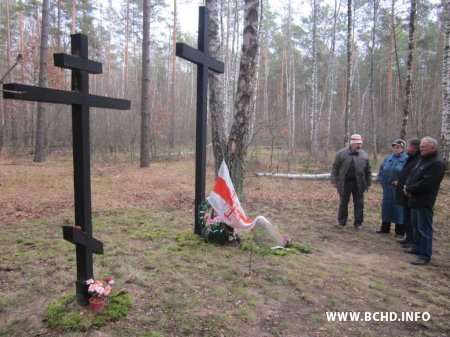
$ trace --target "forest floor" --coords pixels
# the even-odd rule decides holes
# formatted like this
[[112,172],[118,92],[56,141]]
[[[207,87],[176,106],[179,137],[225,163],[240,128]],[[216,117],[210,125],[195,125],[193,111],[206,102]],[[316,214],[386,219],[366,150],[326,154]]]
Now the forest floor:
[[[256,164],[247,170],[243,206],[248,216],[264,215],[297,243],[310,243],[312,254],[290,254],[283,256],[253,254],[251,272],[249,276],[249,252],[235,246],[219,246],[203,242],[193,234],[194,162],[192,158],[154,163],[147,169],[139,169],[137,164],[108,164],[93,162],[92,171],[93,236],[104,243],[105,254],[94,258],[95,275],[113,275],[118,289],[126,289],[134,301],[126,318],[100,328],[82,332],[52,331],[43,324],[43,313],[50,302],[74,291],[76,272],[74,246],[63,240],[61,225],[73,225],[73,172],[71,156],[50,156],[45,163],[33,163],[31,157],[4,157],[0,159],[0,336],[168,336],[224,336],[229,337],[300,336],[450,336],[450,179],[445,177],[435,211],[433,259],[429,265],[420,267],[410,265],[412,256],[403,252],[392,233],[384,236],[375,235],[380,223],[381,188],[376,183],[366,195],[365,221],[363,231],[355,231],[352,225],[342,228],[334,227],[339,197],[328,181],[310,181],[254,177],[254,170],[265,171]],[[328,322],[326,312],[348,312],[366,313],[395,312],[400,318],[402,312],[428,312],[431,319],[405,322],[376,321]],[[211,189],[214,179],[212,166],[208,166],[207,191]]]

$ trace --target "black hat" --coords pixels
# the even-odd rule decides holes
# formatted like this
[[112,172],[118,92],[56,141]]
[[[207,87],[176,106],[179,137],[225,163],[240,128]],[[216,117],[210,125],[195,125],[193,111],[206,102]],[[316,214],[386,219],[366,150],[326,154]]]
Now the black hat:
[[392,144],[392,146],[396,145],[401,147],[404,148],[406,147],[406,144],[404,140],[400,139],[396,139]]
[[417,138],[412,138],[408,140],[408,144],[413,145],[419,147],[420,145],[420,140]]

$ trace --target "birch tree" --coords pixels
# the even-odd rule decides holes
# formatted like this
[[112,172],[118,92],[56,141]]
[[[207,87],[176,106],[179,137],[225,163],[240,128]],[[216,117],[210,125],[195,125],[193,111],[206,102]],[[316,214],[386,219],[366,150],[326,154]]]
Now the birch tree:
[[[42,11],[41,37],[40,50],[39,73],[39,81],[38,83],[39,87],[45,87],[47,83],[47,63],[48,49],[49,27],[49,0],[43,0]],[[37,102],[37,115],[36,136],[36,140],[34,160],[36,162],[45,162],[46,134],[46,109],[43,102]]]
[[[223,83],[220,76],[224,76],[209,70],[208,74],[209,96],[209,108],[211,120],[211,128],[212,144],[214,156],[214,166],[216,175],[219,170],[220,165],[224,157],[226,149],[226,144],[225,125],[226,127],[224,104],[224,94]],[[221,46],[219,32],[220,32],[219,17],[219,13],[217,0],[206,0],[206,8],[210,11],[209,32],[209,52],[211,56],[217,59],[221,59]]]
[[328,64],[329,80],[329,103],[327,117],[326,149],[328,150],[330,143],[331,125],[331,118],[334,106],[334,97],[336,94],[335,84],[336,80],[336,60],[335,53],[336,41],[337,23],[338,17],[340,10],[340,1],[335,0],[334,8],[333,23],[332,35],[331,40],[330,55]]
[[411,99],[412,75],[412,70],[414,50],[414,37],[415,27],[416,5],[416,0],[410,0],[409,24],[408,45],[407,70],[405,85],[404,93],[403,114],[403,118],[400,133],[400,138],[404,139],[406,135]]
[[348,144],[349,134],[349,120],[351,105],[351,93],[352,71],[352,11],[352,0],[348,0],[347,7],[347,67],[346,90],[346,101],[344,115],[344,146]]
[[150,132],[151,128],[150,99],[149,95],[150,83],[150,22],[151,0],[143,0],[143,28],[142,51],[142,68],[141,91],[141,136],[140,159],[140,167],[149,167],[150,163],[150,144],[151,136]]
[[312,0],[311,4],[312,8],[312,13],[311,11],[312,19],[311,41],[312,49],[311,53],[312,63],[311,88],[312,95],[311,96],[310,125],[310,151],[315,152],[318,146],[317,142],[318,142],[317,136],[318,132],[318,123],[319,119],[318,112],[318,60],[317,43],[318,45],[317,32],[318,0]]
[[[259,84],[260,71],[261,55],[261,48],[258,48],[257,55],[256,67],[255,71],[254,86],[253,84],[255,94],[253,96],[251,116],[250,120],[249,133],[249,142],[251,142],[253,137],[256,119],[256,115],[258,110],[258,103],[257,99],[260,85]],[[260,0],[260,7],[259,11],[260,15],[260,19],[258,24],[257,37],[257,44],[261,47],[261,43],[262,35],[261,37],[264,14],[263,0]]]
[[239,75],[236,96],[234,105],[235,109],[235,113],[233,123],[231,129],[227,147],[227,163],[230,170],[230,174],[238,194],[242,196],[244,177],[244,161],[248,146],[249,119],[251,112],[251,106],[253,91],[252,84],[254,80],[256,64],[256,59],[258,47],[257,40],[258,16],[259,0],[245,0],[244,19],[244,30]]
[[289,0],[287,11],[287,31],[285,35],[284,52],[283,54],[284,58],[284,65],[286,88],[286,113],[288,129],[288,148],[291,153],[294,151],[295,139],[295,101],[295,65],[294,56],[293,33],[292,25],[293,17],[291,1]]

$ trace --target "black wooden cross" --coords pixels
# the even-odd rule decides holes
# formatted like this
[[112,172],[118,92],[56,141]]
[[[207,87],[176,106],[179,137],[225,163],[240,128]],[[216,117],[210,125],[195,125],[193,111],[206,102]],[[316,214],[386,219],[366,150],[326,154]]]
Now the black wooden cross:
[[205,200],[206,155],[206,146],[207,132],[206,128],[207,122],[207,100],[208,78],[208,68],[218,73],[224,73],[224,64],[209,55],[209,11],[203,6],[199,6],[198,50],[191,47],[183,43],[176,43],[176,55],[187,60],[197,64],[197,99],[196,122],[196,155],[195,178],[195,233],[201,236],[201,226],[197,215],[200,204]]
[[102,74],[102,64],[88,59],[88,41],[86,36],[82,34],[72,34],[71,39],[71,55],[65,54],[54,54],[54,66],[71,69],[72,77],[71,91],[58,90],[13,83],[3,85],[5,99],[12,99],[72,105],[73,160],[74,164],[75,222],[75,226],[63,226],[63,235],[64,239],[76,245],[77,269],[76,295],[78,303],[84,306],[88,304],[89,295],[87,289],[86,280],[93,278],[93,253],[103,254],[103,244],[92,237],[91,187],[90,176],[90,149],[89,126],[89,107],[127,110],[130,109],[130,101],[126,100],[99,96],[89,94],[89,74]]

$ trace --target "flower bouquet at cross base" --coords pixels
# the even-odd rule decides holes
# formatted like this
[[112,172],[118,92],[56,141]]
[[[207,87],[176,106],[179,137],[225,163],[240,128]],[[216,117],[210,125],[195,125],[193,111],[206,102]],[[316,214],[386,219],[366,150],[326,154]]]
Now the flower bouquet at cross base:
[[92,295],[89,299],[90,308],[92,312],[102,311],[106,305],[106,300],[112,290],[112,286],[114,285],[114,281],[111,277],[107,277],[102,280],[98,280],[90,279],[85,282],[88,286],[88,293]]
[[233,228],[228,225],[217,215],[216,216],[214,210],[211,206],[207,200],[206,200],[200,205],[198,214],[199,220],[200,225],[202,230],[202,237],[208,242],[220,244],[239,244],[240,240],[239,236],[235,233]]

